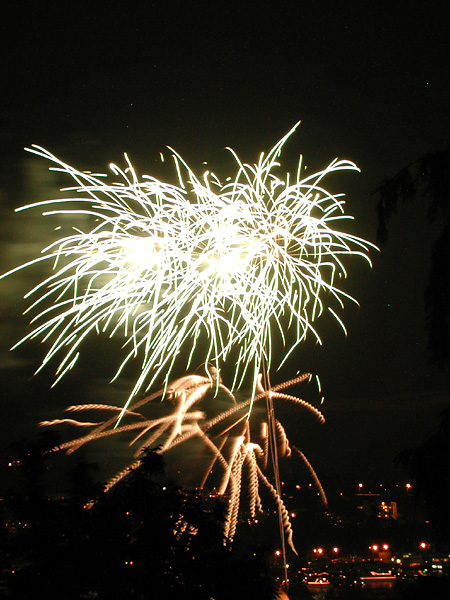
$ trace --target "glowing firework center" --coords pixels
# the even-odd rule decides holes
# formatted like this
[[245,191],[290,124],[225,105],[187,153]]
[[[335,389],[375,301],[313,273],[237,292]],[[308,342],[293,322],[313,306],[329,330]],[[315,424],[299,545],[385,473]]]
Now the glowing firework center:
[[352,162],[335,160],[324,170],[301,180],[301,160],[294,182],[288,174],[283,180],[275,175],[282,146],[295,130],[295,126],[269,153],[253,165],[243,164],[232,150],[238,174],[223,185],[214,174],[206,172],[200,180],[176,152],[172,151],[178,175],[178,185],[166,184],[146,175],[139,181],[130,161],[124,172],[114,165],[110,167],[120,181],[108,185],[103,176],[77,171],[40,147],[33,146],[29,151],[54,163],[53,169],[70,175],[78,185],[67,189],[76,192],[76,198],[46,201],[24,207],[51,206],[44,214],[84,214],[93,218],[93,227],[87,232],[76,230],[45,248],[42,256],[17,269],[48,259],[53,262],[53,273],[27,294],[38,297],[29,309],[41,311],[32,319],[33,329],[19,344],[36,337],[51,343],[42,365],[58,354],[63,356],[57,372],[57,381],[75,364],[80,344],[91,332],[106,331],[110,336],[126,335],[126,353],[115,377],[129,361],[140,354],[143,365],[129,399],[148,389],[158,377],[167,383],[183,348],[188,348],[187,367],[202,343],[202,362],[214,365],[218,373],[232,351],[237,352],[233,387],[239,386],[249,371],[254,389],[263,363],[269,368],[274,335],[285,341],[285,330],[290,327],[292,334],[281,364],[308,332],[316,318],[322,311],[322,291],[340,303],[347,295],[335,286],[336,273],[345,277],[341,256],[358,254],[367,259],[368,242],[334,228],[345,217],[342,198],[326,191],[321,182],[327,174],[342,170],[358,170]]

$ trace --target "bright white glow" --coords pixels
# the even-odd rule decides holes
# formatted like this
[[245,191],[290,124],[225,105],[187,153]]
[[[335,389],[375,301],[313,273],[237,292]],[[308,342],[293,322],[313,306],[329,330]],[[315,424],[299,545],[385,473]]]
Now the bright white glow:
[[[43,250],[43,255],[8,273],[46,259],[53,263],[53,273],[26,295],[36,298],[30,307],[36,314],[32,320],[33,329],[18,344],[37,337],[50,345],[41,365],[61,355],[56,382],[75,364],[82,342],[94,332],[105,331],[111,336],[124,335],[126,352],[115,376],[134,358],[141,356],[142,365],[128,402],[158,379],[168,382],[176,361],[184,361],[183,369],[189,365],[196,350],[201,351],[201,362],[214,365],[218,372],[234,350],[235,378],[232,388],[239,386],[248,371],[255,393],[257,377],[263,363],[280,365],[310,330],[320,339],[312,324],[323,311],[322,292],[339,303],[350,297],[336,286],[337,276],[346,276],[341,257],[358,254],[367,259],[368,243],[336,228],[345,219],[342,196],[329,193],[323,186],[325,176],[343,170],[358,170],[352,162],[336,159],[324,170],[300,179],[300,162],[296,179],[276,174],[282,148],[296,126],[254,165],[244,164],[232,150],[238,172],[222,185],[214,174],[207,172],[199,179],[178,154],[172,151],[178,177],[177,185],[167,184],[147,175],[140,180],[125,154],[126,170],[110,165],[119,181],[108,183],[103,176],[77,171],[41,147],[33,146],[29,151],[54,163],[53,169],[69,175],[77,183],[70,189],[77,198],[45,201],[24,207],[45,206],[48,215],[83,215],[92,221],[85,231],[73,230]],[[271,349],[277,337],[286,344],[283,356],[273,357]],[[179,356],[183,349],[188,350],[187,356]],[[285,339],[288,328],[293,334]]]

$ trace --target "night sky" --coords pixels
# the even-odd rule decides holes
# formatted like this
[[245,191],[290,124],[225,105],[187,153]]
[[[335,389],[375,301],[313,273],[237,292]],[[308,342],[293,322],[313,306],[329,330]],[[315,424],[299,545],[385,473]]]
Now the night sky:
[[[36,3],[21,2],[1,19],[0,212],[2,219],[0,269],[4,271],[36,255],[46,243],[47,224],[14,214],[13,208],[45,196],[52,183],[41,166],[27,156],[22,148],[37,143],[80,169],[106,169],[111,160],[119,164],[126,151],[139,172],[153,174],[161,151],[169,144],[200,171],[204,160],[215,173],[224,174],[232,163],[224,148],[232,146],[245,161],[256,161],[261,150],[268,150],[299,120],[301,124],[285,151],[285,170],[294,170],[299,153],[310,170],[323,168],[336,157],[354,160],[362,171],[337,177],[336,186],[347,194],[347,212],[356,216],[350,231],[376,243],[376,202],[370,195],[378,183],[427,152],[447,148],[450,134],[450,51],[448,2],[295,2],[170,2],[126,3],[119,7],[65,3],[50,10]],[[437,425],[439,412],[450,404],[449,373],[430,365],[427,351],[423,294],[427,279],[431,241],[439,226],[429,229],[424,205],[404,205],[391,223],[389,243],[371,254],[373,269],[352,260],[346,289],[359,300],[360,308],[348,305],[342,315],[348,330],[347,338],[331,319],[318,326],[324,346],[305,343],[274,380],[279,382],[298,369],[319,374],[324,390],[326,424],[321,427],[299,416],[288,431],[321,474],[376,479],[402,477],[391,465],[397,450],[416,444]],[[7,350],[26,328],[26,319],[20,317],[28,281],[22,277],[0,281],[0,372],[1,382],[0,431],[4,456],[7,443],[34,433],[37,420],[56,418],[76,394],[96,396],[107,376],[95,360],[96,374],[87,361],[49,394],[51,368],[36,379],[31,377],[44,353],[34,346],[11,354]],[[119,392],[116,388],[107,394],[120,403]]]

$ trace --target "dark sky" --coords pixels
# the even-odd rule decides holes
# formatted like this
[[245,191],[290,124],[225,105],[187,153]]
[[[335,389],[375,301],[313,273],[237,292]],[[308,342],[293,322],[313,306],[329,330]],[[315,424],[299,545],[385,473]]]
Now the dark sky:
[[[255,161],[260,150],[267,150],[300,119],[302,123],[285,153],[289,168],[294,168],[298,153],[311,168],[322,168],[337,156],[356,161],[362,173],[341,176],[340,187],[348,196],[347,211],[357,217],[353,232],[376,242],[376,213],[370,194],[379,182],[428,151],[444,149],[449,142],[450,71],[447,2],[271,2],[127,2],[119,7],[65,3],[49,10],[36,3],[20,2],[1,21],[0,198],[3,223],[1,265],[2,271],[36,255],[45,226],[13,216],[12,208],[46,194],[41,174],[33,179],[34,163],[27,162],[23,148],[36,142],[81,169],[106,168],[110,161],[119,162],[125,150],[139,170],[150,174],[160,151],[170,144],[196,167],[205,160],[219,173],[231,164],[223,147],[232,146],[244,160]],[[390,477],[392,458],[397,449],[417,442],[436,424],[439,411],[449,404],[448,374],[430,366],[427,355],[423,301],[433,231],[427,227],[424,206],[405,206],[392,222],[390,243],[372,256],[374,268],[350,264],[348,289],[360,302],[360,309],[349,306],[343,314],[349,334],[346,340],[337,326],[326,322],[322,328],[323,348],[308,343],[296,353],[291,367],[318,373],[324,385],[326,425],[303,432],[299,422],[300,444],[320,472],[352,472],[361,477]],[[2,305],[0,367],[4,393],[0,429],[4,441],[31,432],[35,420],[57,417],[71,391],[63,386],[47,394],[50,374],[37,382],[28,380],[37,364],[33,349],[12,356],[6,352],[23,323],[15,315],[22,308],[20,283],[0,281],[0,298]]]

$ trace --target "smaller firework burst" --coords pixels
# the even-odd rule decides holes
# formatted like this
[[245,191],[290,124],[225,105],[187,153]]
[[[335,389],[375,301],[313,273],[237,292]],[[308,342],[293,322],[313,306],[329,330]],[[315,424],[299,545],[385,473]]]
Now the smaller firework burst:
[[[70,406],[66,410],[72,417],[42,422],[41,426],[65,425],[90,429],[88,433],[63,443],[55,449],[71,453],[88,443],[114,436],[131,436],[129,446],[134,449],[130,464],[111,478],[104,487],[106,492],[140,465],[143,452],[148,448],[157,447],[157,452],[164,454],[193,440],[199,440],[210,459],[199,478],[198,489],[204,489],[210,479],[219,473],[215,486],[218,495],[228,499],[228,509],[224,526],[225,537],[230,540],[234,538],[240,510],[245,501],[244,510],[250,519],[255,519],[262,508],[260,493],[261,486],[266,489],[275,501],[280,512],[287,541],[294,551],[293,534],[288,512],[279,491],[270,481],[266,472],[269,461],[270,447],[270,426],[265,408],[267,398],[277,401],[284,401],[306,409],[315,415],[320,422],[325,421],[322,413],[311,404],[295,396],[284,393],[283,389],[310,379],[308,373],[267,390],[263,389],[259,377],[258,392],[252,401],[251,396],[241,401],[237,401],[235,395],[221,382],[205,376],[191,375],[185,376],[171,383],[166,393],[167,405],[173,407],[168,415],[156,418],[147,417],[155,401],[164,395],[163,389],[141,400],[132,403],[125,412],[121,424],[117,427],[117,417],[122,408],[101,404],[89,404]],[[282,458],[291,456],[293,450],[307,468],[324,504],[326,497],[318,478],[306,457],[295,446],[291,447],[284,428],[279,421],[275,421],[275,440],[277,456]],[[229,408],[211,417],[213,403],[207,398],[218,386]],[[102,415],[98,421],[76,419],[76,415],[85,413]],[[255,408],[250,421],[248,418],[248,407],[252,403]],[[257,410],[262,403],[262,411]]]

